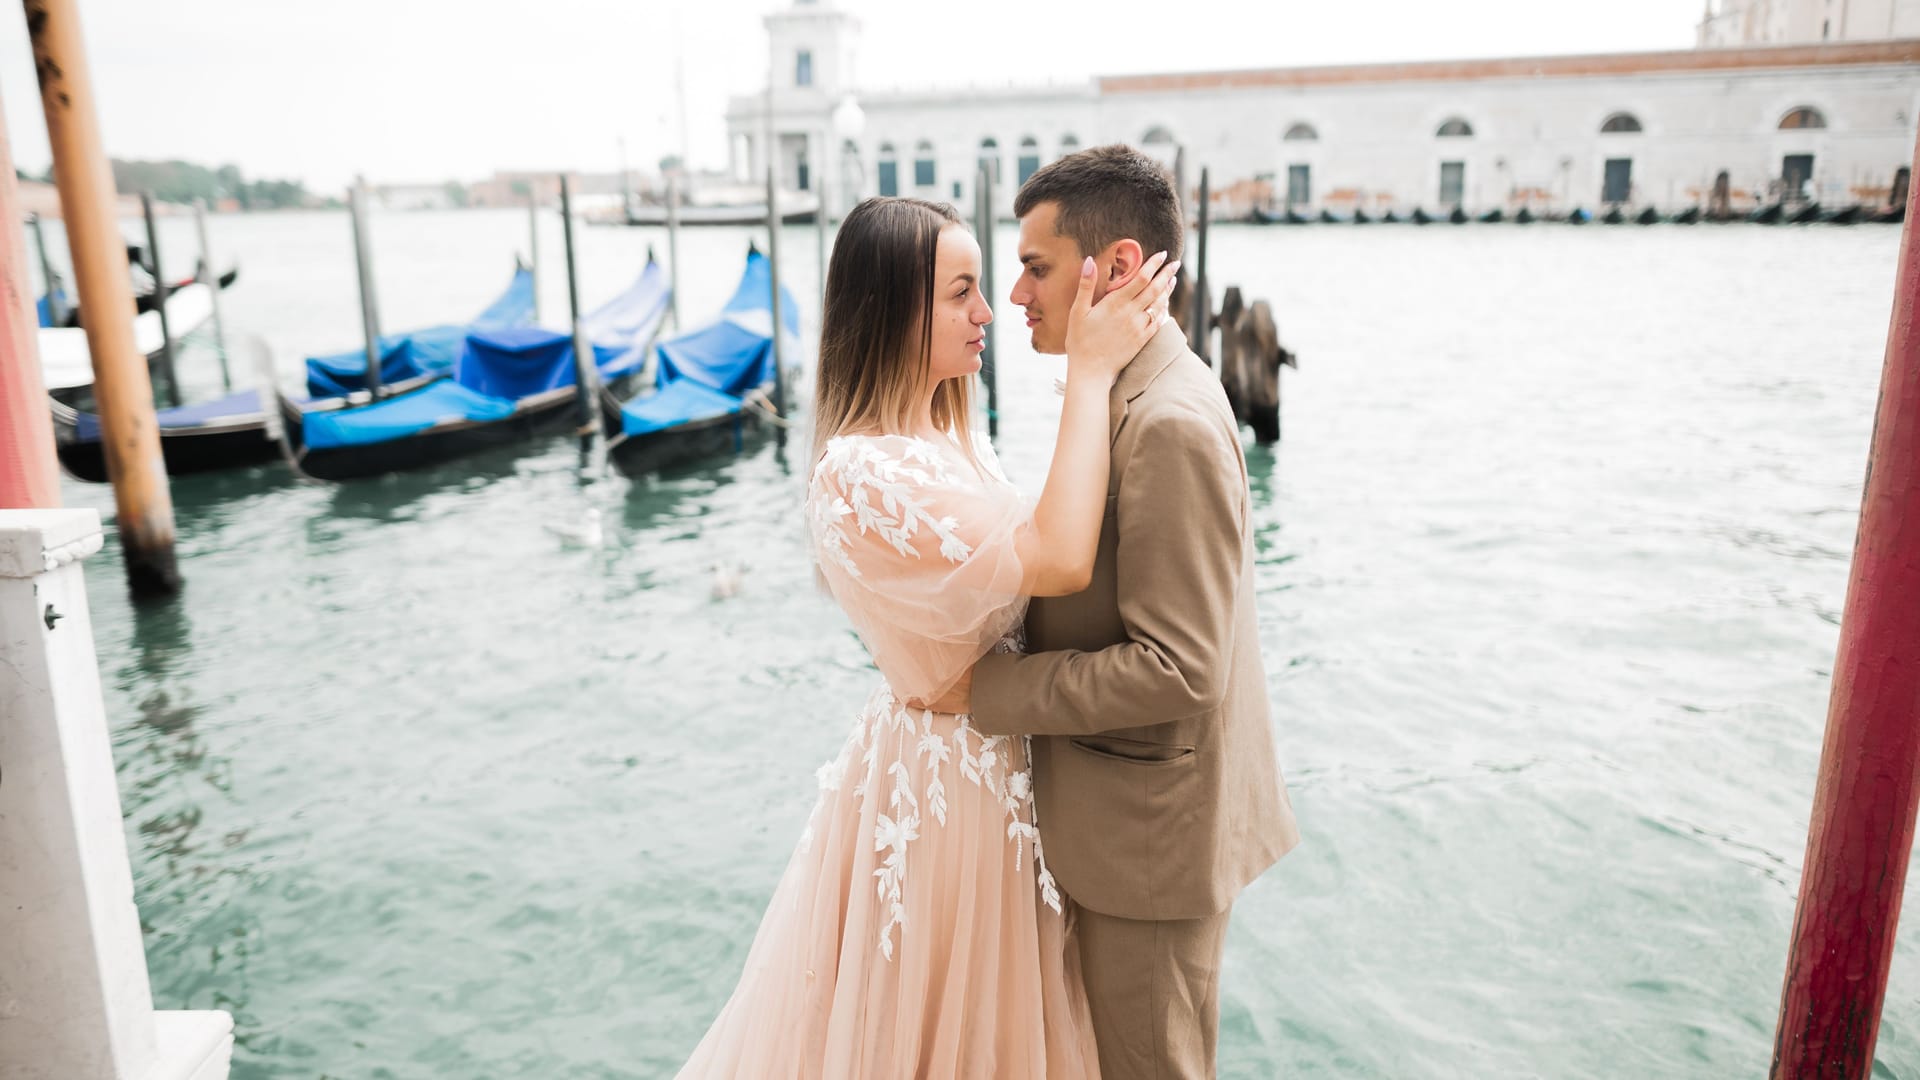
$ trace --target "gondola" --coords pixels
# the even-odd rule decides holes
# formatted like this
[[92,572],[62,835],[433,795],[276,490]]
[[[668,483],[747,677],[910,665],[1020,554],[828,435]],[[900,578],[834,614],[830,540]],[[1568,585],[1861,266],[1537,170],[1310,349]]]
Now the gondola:
[[1348,219],[1342,217],[1327,209],[1323,209],[1319,214],[1318,219],[1321,223],[1338,225],[1348,223]]
[[1697,206],[1693,206],[1676,213],[1670,220],[1671,224],[1686,225],[1698,224],[1702,217],[1702,210]]
[[1523,205],[1516,213],[1514,219],[1515,223],[1524,225],[1533,223],[1536,219],[1534,214],[1529,207]]
[[1469,216],[1462,207],[1456,205],[1450,212],[1448,216],[1449,223],[1456,225],[1466,224],[1470,220]]
[[1775,203],[1758,208],[1749,214],[1747,220],[1752,223],[1772,225],[1777,224],[1782,220],[1784,213],[1783,204]]
[[1355,224],[1370,224],[1373,220],[1363,208],[1356,208],[1351,221]]
[[1390,224],[1397,224],[1402,222],[1402,219],[1390,208],[1382,214],[1379,220],[1381,223]]
[[[258,465],[274,459],[279,452],[266,427],[268,417],[258,389],[235,392],[212,401],[159,410],[156,415],[167,473],[177,475]],[[59,460],[70,474],[83,481],[104,482],[108,479],[97,416],[56,398],[51,404]],[[523,324],[532,317],[533,301],[531,272],[519,265],[507,288],[485,309],[475,323],[500,326]],[[304,412],[320,412],[344,407],[352,402],[348,395],[327,395],[299,402]],[[401,334],[382,340],[407,341],[414,335]]]
[[[77,409],[91,406],[93,377],[91,350],[84,328],[59,326],[39,328],[35,333],[45,388],[54,399]],[[175,344],[210,320],[213,310],[211,287],[195,283],[169,294],[166,304],[167,330]],[[133,316],[134,344],[151,366],[161,358],[167,342],[158,310]]]
[[[576,422],[579,396],[573,338],[567,333],[535,327],[477,329],[467,333],[449,375],[372,403],[316,411],[277,394],[290,457],[301,473],[318,479],[340,481],[428,466],[566,430]],[[640,277],[621,295],[582,319],[601,384],[619,394],[638,378],[667,313],[670,289],[660,264],[650,261]]]
[[1499,208],[1494,208],[1482,214],[1478,219],[1479,222],[1485,224],[1501,224],[1505,219],[1504,211]]
[[1838,209],[1823,215],[1821,219],[1823,223],[1837,225],[1853,225],[1860,221],[1865,211],[1864,207],[1859,204],[1851,204],[1843,208]]
[[[67,295],[63,285],[54,290],[62,313],[58,327],[77,328],[82,326],[80,308]],[[136,315],[158,309],[157,293],[150,287],[143,291],[135,291],[134,298]],[[41,295],[36,308],[39,327],[54,328],[53,308],[48,295]],[[237,279],[238,267],[231,267],[216,278],[220,290],[230,289]],[[202,282],[197,272],[168,286],[168,295]]]
[[1625,223],[1627,219],[1626,215],[1622,207],[1618,205],[1613,205],[1600,218],[1601,223],[1607,225],[1620,225]]
[[1566,216],[1566,223],[1574,225],[1585,225],[1591,223],[1592,219],[1591,213],[1583,208],[1576,207]]
[[1822,213],[1822,207],[1817,203],[1809,203],[1793,213],[1786,218],[1786,223],[1797,225],[1814,223],[1820,220]]
[[1873,213],[1870,218],[1873,223],[1880,224],[1900,224],[1904,222],[1906,215],[1906,205],[1904,201],[1897,205],[1879,210]]
[[1658,211],[1653,207],[1649,206],[1641,211],[1635,218],[1636,223],[1643,226],[1650,226],[1660,223],[1661,217]]
[[[751,249],[737,288],[717,318],[658,345],[657,390],[622,401],[613,393],[603,394],[609,460],[625,474],[642,475],[704,458],[738,452],[763,427],[762,415],[771,413],[770,394],[774,381],[772,335],[770,265],[758,251]],[[781,288],[781,317],[787,358],[796,355],[800,322],[798,309],[789,290]]]
[[[500,329],[530,324],[535,310],[534,283],[531,271],[516,258],[515,273],[506,289],[468,323],[443,325],[410,332],[380,336],[377,343],[383,392],[405,393],[447,374],[460,354],[467,334],[475,330]],[[314,399],[342,397],[367,392],[365,347],[305,359],[307,393]]]

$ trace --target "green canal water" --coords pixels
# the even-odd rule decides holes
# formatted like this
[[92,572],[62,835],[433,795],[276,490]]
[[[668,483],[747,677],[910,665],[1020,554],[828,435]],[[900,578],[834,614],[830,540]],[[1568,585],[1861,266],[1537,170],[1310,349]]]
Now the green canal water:
[[[1288,373],[1283,450],[1249,449],[1258,525],[1258,593],[1277,741],[1307,840],[1237,904],[1223,975],[1223,1077],[1714,1077],[1762,1075],[1769,1055],[1888,314],[1898,234],[1889,229],[1404,227],[1216,230],[1212,278],[1272,300],[1302,370]],[[277,469],[175,482],[184,596],[138,611],[124,598],[114,542],[88,565],[90,596],[155,996],[161,1008],[227,1008],[236,1017],[238,1077],[619,1078],[669,1076],[725,999],[816,790],[811,770],[834,751],[875,676],[839,613],[811,586],[795,463],[773,450],[649,480],[580,477],[574,449],[556,441],[422,473],[335,487],[297,485]],[[291,387],[303,353],[353,346],[357,321],[348,223],[341,213],[216,218],[213,243],[243,269],[226,302],[230,324],[270,342]],[[372,227],[385,326],[396,329],[462,318],[501,286],[525,237],[524,213],[378,215]],[[1039,484],[1056,414],[1055,361],[1032,355],[1002,302],[1003,458],[1020,482]],[[1875,1076],[1920,1077],[1920,944],[1911,919],[1899,942]],[[696,322],[731,290],[750,233],[722,228],[683,235],[682,314]],[[589,304],[617,292],[664,236],[648,230],[582,230],[583,295]],[[789,281],[801,297],[818,295],[810,227],[783,236]],[[563,313],[557,219],[542,232],[547,320]],[[604,515],[605,544],[580,548],[550,530],[592,509]],[[69,503],[112,511],[106,490],[68,482]],[[169,259],[191,262],[190,226],[168,221]],[[197,390],[218,382],[205,352],[184,361]],[[716,566],[741,578],[737,595],[715,598]]]

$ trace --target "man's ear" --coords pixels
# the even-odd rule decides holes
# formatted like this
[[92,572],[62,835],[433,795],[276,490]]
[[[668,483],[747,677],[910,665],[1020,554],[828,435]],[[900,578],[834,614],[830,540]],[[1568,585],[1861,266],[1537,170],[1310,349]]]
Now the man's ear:
[[1131,280],[1140,270],[1145,260],[1145,254],[1140,244],[1134,239],[1128,238],[1117,241],[1109,247],[1107,256],[1103,261],[1109,266],[1104,290],[1112,290]]

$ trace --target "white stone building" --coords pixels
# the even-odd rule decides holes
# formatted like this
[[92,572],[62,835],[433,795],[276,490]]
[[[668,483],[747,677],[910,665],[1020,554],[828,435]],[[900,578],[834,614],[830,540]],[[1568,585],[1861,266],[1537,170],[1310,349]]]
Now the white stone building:
[[1698,45],[1703,48],[1741,47],[1829,42],[1889,40],[1920,37],[1920,0],[1709,0],[1698,30]]
[[[935,92],[863,92],[856,80],[857,21],[825,0],[799,0],[767,20],[776,84],[770,94],[736,98],[727,113],[734,168],[742,178],[765,175],[769,100],[780,181],[789,189],[817,191],[832,146],[826,197],[837,215],[868,194],[912,194],[947,200],[970,212],[980,164],[997,171],[996,212],[1008,214],[1017,184],[1040,165],[1078,147],[1128,142],[1172,159],[1184,147],[1190,188],[1207,167],[1218,214],[1291,206],[1301,212],[1511,211],[1704,206],[1723,184],[1735,211],[1778,201],[1879,206],[1906,183],[1920,112],[1920,39],[1709,48],[1688,51],[1103,77],[1067,86]],[[1904,30],[1905,11],[1920,0],[1723,0],[1723,4],[1852,5]],[[850,100],[865,119],[852,134],[835,125]]]

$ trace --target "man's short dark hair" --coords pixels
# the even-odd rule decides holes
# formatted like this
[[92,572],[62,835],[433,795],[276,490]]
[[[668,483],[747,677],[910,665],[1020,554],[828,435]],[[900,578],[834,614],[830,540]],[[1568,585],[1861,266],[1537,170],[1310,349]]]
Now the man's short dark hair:
[[1142,246],[1144,256],[1167,250],[1169,259],[1179,259],[1185,234],[1181,203],[1168,170],[1152,158],[1126,145],[1114,144],[1086,149],[1061,158],[1036,171],[1019,190],[1014,203],[1015,216],[1024,217],[1041,203],[1056,204],[1056,234],[1075,240],[1081,256],[1092,256],[1118,240],[1132,238]]

